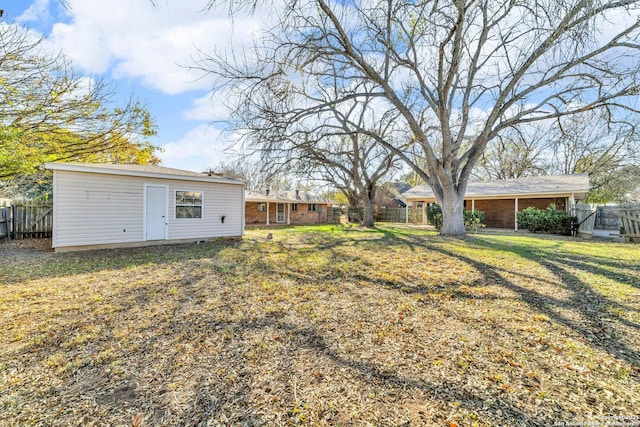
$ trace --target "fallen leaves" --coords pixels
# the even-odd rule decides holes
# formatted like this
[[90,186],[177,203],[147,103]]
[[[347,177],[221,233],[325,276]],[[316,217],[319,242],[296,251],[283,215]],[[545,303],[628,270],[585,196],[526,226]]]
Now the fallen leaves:
[[[602,276],[609,270],[626,280],[625,265],[636,270],[638,262],[624,245],[601,246],[592,243],[537,237],[475,235],[472,239],[442,239],[434,235],[336,229],[329,233],[318,230],[274,229],[271,243],[250,232],[242,242],[174,246],[68,254],[38,253],[35,257],[10,258],[7,270],[17,274],[0,289],[1,325],[0,350],[0,420],[6,424],[51,424],[176,425],[433,425],[466,426],[551,424],[559,420],[574,420],[576,412],[589,421],[602,412],[628,414],[640,405],[640,372],[634,362],[640,346],[632,324],[640,305],[626,284]],[[604,307],[609,320],[601,322],[594,307]]]

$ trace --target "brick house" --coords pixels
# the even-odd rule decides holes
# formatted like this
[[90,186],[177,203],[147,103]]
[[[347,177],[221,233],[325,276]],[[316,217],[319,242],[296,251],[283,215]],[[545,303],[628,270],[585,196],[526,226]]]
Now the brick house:
[[272,192],[268,190],[263,192],[245,191],[245,226],[263,225],[267,226],[286,225],[319,224],[328,222],[328,212],[331,205],[330,201],[311,194],[299,191]]
[[[517,212],[529,207],[544,209],[553,204],[559,210],[569,211],[577,202],[585,199],[590,188],[588,174],[583,174],[569,175],[526,177],[522,178],[501,180],[469,182],[467,188],[464,201],[466,209],[472,211],[478,210],[484,212],[485,226],[495,228],[507,228],[518,229],[516,216]],[[427,205],[436,202],[434,194],[430,187],[426,185],[421,185],[413,188],[402,194],[405,200],[414,206],[421,205],[424,212]],[[427,218],[423,213],[422,218]]]

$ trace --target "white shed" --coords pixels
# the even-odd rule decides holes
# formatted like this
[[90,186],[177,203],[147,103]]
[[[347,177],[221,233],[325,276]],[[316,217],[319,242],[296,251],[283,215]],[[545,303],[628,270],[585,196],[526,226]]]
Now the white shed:
[[56,251],[148,245],[153,244],[200,241],[221,237],[238,238],[244,234],[244,182],[213,175],[151,165],[125,165],[70,163],[46,163],[45,168],[53,171],[53,238],[52,245]]

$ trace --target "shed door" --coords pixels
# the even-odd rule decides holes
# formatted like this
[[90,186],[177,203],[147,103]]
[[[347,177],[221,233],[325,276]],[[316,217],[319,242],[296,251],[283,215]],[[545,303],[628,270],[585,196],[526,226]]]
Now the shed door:
[[165,187],[151,186],[146,186],[146,211],[145,215],[146,223],[146,233],[145,240],[163,240],[167,237],[165,235],[166,225],[166,208],[167,204],[166,195],[167,192]]

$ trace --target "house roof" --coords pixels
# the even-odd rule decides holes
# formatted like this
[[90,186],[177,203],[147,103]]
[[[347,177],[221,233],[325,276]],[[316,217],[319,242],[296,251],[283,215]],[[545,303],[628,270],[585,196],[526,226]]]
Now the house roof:
[[[487,181],[479,181],[469,182],[465,196],[466,199],[484,199],[521,198],[559,197],[573,195],[577,199],[584,199],[590,187],[588,174],[576,174],[570,175],[523,177],[523,178]],[[407,201],[435,200],[434,193],[428,185],[421,185],[413,188],[402,194]]]
[[215,174],[202,173],[154,165],[122,164],[114,164],[70,163],[45,163],[44,168],[51,170],[55,170],[116,175],[133,176],[191,181],[210,182],[239,185],[244,185],[244,182],[228,178]]
[[278,192],[270,191],[267,196],[266,191],[255,192],[257,191],[246,191],[245,192],[245,201],[250,202],[255,202],[298,203],[306,203],[327,204],[331,204],[331,201],[309,193],[300,191],[282,191]]

